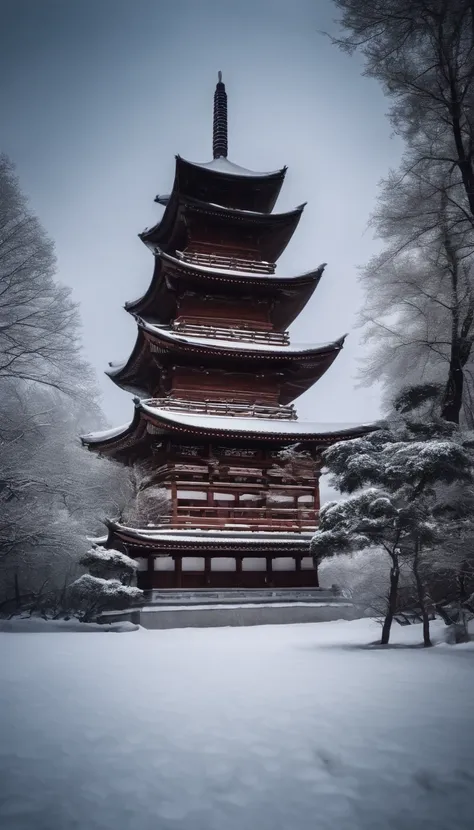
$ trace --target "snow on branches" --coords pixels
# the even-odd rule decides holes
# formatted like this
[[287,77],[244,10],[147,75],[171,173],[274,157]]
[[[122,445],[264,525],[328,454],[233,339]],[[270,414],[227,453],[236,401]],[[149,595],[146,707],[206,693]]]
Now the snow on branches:
[[136,562],[131,558],[117,550],[104,548],[98,545],[94,547],[82,556],[81,564],[89,568],[90,572],[80,577],[72,583],[69,590],[71,601],[80,614],[82,621],[90,621],[106,610],[123,609],[138,602],[143,596],[142,590],[129,585],[138,567]]
[[[336,444],[323,454],[324,465],[331,476],[331,484],[344,493],[351,494],[345,501],[327,503],[321,510],[319,527],[312,541],[312,553],[319,560],[332,555],[377,547],[389,556],[391,565],[382,643],[388,643],[391,624],[397,609],[400,565],[408,562],[413,570],[418,602],[424,615],[425,631],[425,644],[429,645],[428,602],[426,584],[423,573],[451,532],[459,532],[459,517],[457,511],[459,487],[474,489],[474,478],[470,440],[455,426],[442,421],[426,423],[398,419],[367,436]],[[461,521],[467,522],[464,512]]]
[[75,581],[69,588],[70,598],[79,611],[80,619],[84,622],[89,622],[106,610],[118,610],[127,608],[140,600],[143,594],[142,590],[129,585],[124,585],[119,579],[105,579],[89,574],[84,574]]
[[80,558],[80,563],[89,569],[92,575],[100,578],[104,578],[113,574],[123,581],[127,578],[130,579],[138,568],[137,562],[123,553],[113,549],[106,549],[100,546],[95,546]]

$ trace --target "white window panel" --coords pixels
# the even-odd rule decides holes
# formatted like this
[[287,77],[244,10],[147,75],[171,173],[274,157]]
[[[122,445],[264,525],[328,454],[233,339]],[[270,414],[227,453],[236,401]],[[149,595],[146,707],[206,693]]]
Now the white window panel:
[[292,557],[278,557],[273,559],[272,564],[272,571],[294,571],[296,566],[295,559]]
[[180,499],[187,499],[200,500],[204,501],[207,500],[207,493],[203,491],[185,490],[177,490],[177,497]]
[[303,557],[301,563],[301,567],[303,570],[314,569],[314,565],[312,557]]
[[154,564],[154,571],[174,571],[175,565],[173,558],[170,556],[161,556],[155,557]]
[[148,567],[148,561],[146,558],[140,557],[136,557],[135,560],[138,566],[137,570],[140,571],[146,571]]
[[243,560],[242,567],[243,571],[266,571],[266,558],[249,557],[245,557]]
[[204,557],[191,557],[183,556],[182,563],[182,571],[204,571],[205,565],[205,561]]
[[211,559],[211,571],[225,571],[236,572],[236,562],[235,558],[231,557],[215,557]]

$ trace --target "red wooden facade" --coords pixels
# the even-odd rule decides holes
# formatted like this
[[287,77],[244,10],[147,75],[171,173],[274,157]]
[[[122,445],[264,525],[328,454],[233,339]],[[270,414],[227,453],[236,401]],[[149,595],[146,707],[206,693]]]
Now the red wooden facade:
[[[319,517],[319,460],[321,449],[338,440],[360,434],[368,428],[341,425],[332,429],[298,421],[292,402],[325,372],[342,348],[343,338],[324,345],[291,345],[286,329],[308,301],[320,280],[324,266],[297,277],[275,275],[275,264],[296,228],[304,206],[285,213],[272,212],[287,168],[271,173],[253,173],[227,160],[226,94],[220,80],[215,95],[214,160],[198,165],[177,157],[172,192],[155,200],[165,208],[160,222],[140,236],[156,258],[152,281],[145,295],[125,307],[138,321],[137,341],[127,362],[108,371],[112,380],[135,395],[135,414],[128,428],[83,437],[83,443],[95,451],[128,464],[146,460],[152,466],[152,485],[161,484],[169,493],[169,508],[158,524],[133,527],[110,521],[108,545],[122,549],[139,561],[139,586],[146,588],[218,588],[307,587],[317,585],[317,572],[310,557],[309,542]],[[280,452],[291,444],[297,446],[297,459],[284,462]]]

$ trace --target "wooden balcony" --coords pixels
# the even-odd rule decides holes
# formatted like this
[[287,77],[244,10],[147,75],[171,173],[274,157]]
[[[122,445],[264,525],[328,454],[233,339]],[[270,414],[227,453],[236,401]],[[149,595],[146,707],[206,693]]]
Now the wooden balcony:
[[150,406],[177,411],[186,412],[197,415],[204,414],[214,414],[226,416],[249,417],[282,420],[296,420],[297,416],[293,405],[267,406],[259,404],[230,401],[206,400],[188,400],[177,398],[166,397],[164,398],[151,398],[143,402]]
[[181,320],[173,324],[173,329],[180,334],[185,335],[209,339],[217,339],[234,340],[237,342],[270,345],[277,347],[285,346],[289,344],[289,336],[287,332],[266,331],[250,328],[248,324],[242,323],[239,327],[231,326],[218,326],[192,323],[185,320]]
[[316,529],[319,512],[313,509],[293,508],[262,507],[258,508],[250,507],[198,507],[178,505],[174,516],[170,517],[170,522],[173,527],[185,527],[254,530],[279,531],[285,530],[298,531]]
[[204,267],[235,271],[235,270],[253,273],[264,274],[274,274],[276,266],[276,264],[271,262],[248,259],[232,256],[228,256],[216,254],[210,254],[202,252],[182,252],[176,251],[176,257],[184,261]]

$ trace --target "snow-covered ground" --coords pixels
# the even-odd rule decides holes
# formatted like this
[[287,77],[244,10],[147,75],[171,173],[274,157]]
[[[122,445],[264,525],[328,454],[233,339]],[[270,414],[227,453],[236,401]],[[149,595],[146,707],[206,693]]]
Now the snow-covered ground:
[[[288,626],[146,631],[76,633],[0,633],[0,662],[4,677],[0,690],[0,780],[3,791],[0,812],[1,830],[320,830],[464,830],[473,826],[474,782],[474,647],[441,645],[430,650],[415,648],[368,649],[360,647],[380,635],[376,622],[361,620]],[[420,626],[394,627],[394,642],[420,643]]]

